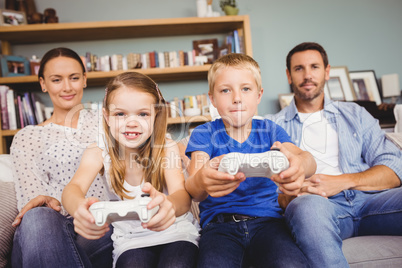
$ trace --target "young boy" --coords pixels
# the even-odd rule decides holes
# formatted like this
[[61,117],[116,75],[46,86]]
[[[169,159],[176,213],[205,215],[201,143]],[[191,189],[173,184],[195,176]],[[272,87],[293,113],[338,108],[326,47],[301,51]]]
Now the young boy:
[[[314,174],[316,165],[312,156],[293,145],[287,133],[280,127],[271,121],[253,119],[263,93],[260,70],[257,62],[249,56],[241,54],[229,54],[218,59],[211,67],[208,74],[210,100],[217,109],[222,118],[197,127],[191,135],[186,151],[191,160],[186,188],[195,200],[200,202],[200,214],[202,229],[198,267],[241,267],[247,265],[253,265],[257,267],[308,267],[306,259],[292,239],[281,215],[282,211],[277,202],[277,187],[273,181],[279,183],[279,190],[286,194],[297,195],[305,178]],[[288,157],[290,168],[271,178],[246,178],[242,172],[234,176],[218,171],[219,161],[226,154],[231,152],[258,153],[269,151],[272,147],[276,147]]]

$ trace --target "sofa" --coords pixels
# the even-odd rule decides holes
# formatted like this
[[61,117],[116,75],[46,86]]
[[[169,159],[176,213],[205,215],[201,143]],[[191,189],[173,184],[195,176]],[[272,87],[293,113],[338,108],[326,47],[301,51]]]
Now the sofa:
[[[402,267],[402,236],[367,236],[363,237],[357,237],[344,240],[343,251],[351,267],[362,267],[366,268],[377,267]],[[15,229],[11,224],[18,212],[13,180],[12,182],[11,160],[9,155],[0,155],[0,244],[0,268],[10,267],[9,261],[12,245],[12,240]],[[192,210],[196,216],[198,209],[197,203],[193,202],[192,206]]]

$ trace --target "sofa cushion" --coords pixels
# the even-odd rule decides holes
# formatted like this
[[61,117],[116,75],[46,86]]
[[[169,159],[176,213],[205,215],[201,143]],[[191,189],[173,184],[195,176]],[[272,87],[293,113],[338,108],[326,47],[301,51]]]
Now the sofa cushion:
[[16,195],[13,182],[8,182],[0,181],[0,267],[6,267],[7,263],[11,253],[13,239],[15,228],[11,225],[15,218],[18,213],[17,206]]
[[402,242],[402,236],[362,236],[360,237],[355,237],[347,239],[343,241],[343,252],[351,268],[355,268],[362,267],[366,268],[377,267],[402,267],[402,252],[401,248]]
[[0,181],[6,181],[11,182],[13,181],[12,170],[11,168],[12,164],[12,160],[10,155],[6,154],[0,154]]

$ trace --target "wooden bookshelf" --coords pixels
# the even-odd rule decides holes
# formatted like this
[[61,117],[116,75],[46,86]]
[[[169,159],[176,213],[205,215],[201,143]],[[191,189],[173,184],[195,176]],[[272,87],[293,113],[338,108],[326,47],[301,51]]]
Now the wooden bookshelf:
[[[13,45],[30,44],[42,44],[64,42],[75,42],[153,37],[167,37],[195,35],[227,34],[234,30],[241,30],[243,34],[244,52],[252,57],[250,24],[248,15],[240,16],[226,16],[207,18],[192,17],[188,18],[156,19],[89,22],[23,25],[8,27],[0,27],[1,53],[5,55],[12,55],[12,49]],[[209,65],[201,66],[188,66],[173,68],[133,69],[149,76],[158,82],[165,81],[206,80]],[[8,86],[18,91],[29,89],[39,89],[37,76],[20,76],[18,77],[0,77],[0,83]],[[87,83],[89,87],[105,85],[113,77],[124,71],[111,71],[109,72],[87,72]],[[209,121],[210,117],[203,117],[189,118],[181,118],[169,119],[169,124],[181,124],[183,119],[185,123]],[[6,153],[4,138],[13,136],[17,131],[0,130],[0,153]]]
[[184,117],[168,118],[168,124],[172,125],[173,124],[181,124],[196,123],[207,122],[211,120],[211,116],[209,115],[197,115],[199,116]]

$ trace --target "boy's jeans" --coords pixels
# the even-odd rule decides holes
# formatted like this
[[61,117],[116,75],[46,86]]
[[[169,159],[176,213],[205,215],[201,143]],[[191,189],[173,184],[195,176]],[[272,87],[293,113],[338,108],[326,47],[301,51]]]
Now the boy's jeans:
[[17,228],[14,238],[12,256],[12,267],[105,267],[112,267],[112,257],[113,243],[110,237],[112,233],[113,228],[104,236],[97,240],[88,240],[80,236],[74,232],[73,219],[70,217],[68,218],[48,207],[38,207],[30,210],[24,215],[21,224]]
[[353,236],[374,235],[402,235],[402,187],[392,189],[380,192],[364,192],[356,190],[346,190],[328,199],[315,195],[306,195],[298,197],[291,202],[287,208],[285,214],[286,220],[299,247],[304,253],[313,267],[349,267],[342,251],[342,240]]
[[258,219],[236,222],[210,222],[202,231],[200,242],[200,248],[198,264],[198,268],[209,268],[213,267],[226,268],[247,267],[251,264],[255,267],[282,267],[287,268],[298,267],[309,267],[305,257],[292,239],[283,219],[271,218],[256,218]]

